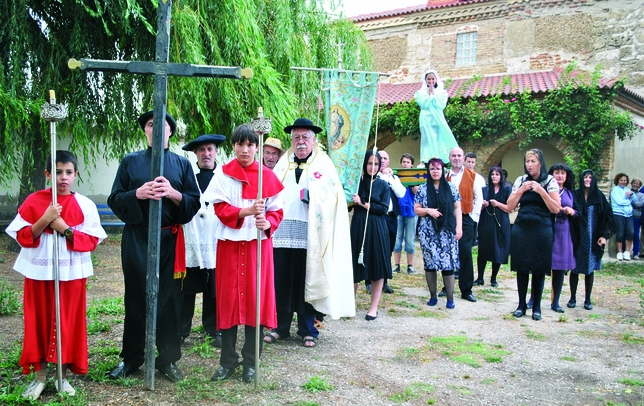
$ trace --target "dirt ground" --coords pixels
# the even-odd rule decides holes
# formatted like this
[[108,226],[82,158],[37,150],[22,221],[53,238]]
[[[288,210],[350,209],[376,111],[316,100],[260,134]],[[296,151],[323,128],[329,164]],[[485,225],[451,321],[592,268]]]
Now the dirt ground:
[[[174,385],[157,376],[154,392],[145,387],[142,374],[117,382],[107,381],[104,374],[118,361],[122,330],[122,315],[107,317],[108,331],[89,336],[90,372],[87,376],[71,376],[71,382],[78,392],[74,399],[63,399],[62,404],[113,405],[235,404],[254,405],[465,405],[644,405],[644,369],[642,352],[644,348],[644,265],[643,261],[605,265],[605,270],[597,274],[593,293],[594,309],[590,312],[580,306],[561,315],[550,310],[548,288],[542,301],[543,321],[533,321],[529,313],[519,320],[511,316],[517,302],[515,279],[505,266],[501,269],[498,289],[489,287],[489,273],[484,286],[475,288],[476,304],[456,298],[456,309],[446,310],[444,297],[434,309],[426,306],[428,294],[422,275],[396,274],[390,283],[396,293],[383,296],[378,318],[371,322],[364,320],[369,298],[361,286],[357,300],[357,316],[351,319],[325,320],[316,348],[305,348],[294,337],[263,347],[260,387],[240,383],[240,373],[224,383],[211,383],[210,378],[218,366],[218,354],[205,345],[202,332],[191,333],[178,364],[187,379]],[[118,236],[113,236],[99,246],[95,254],[95,277],[88,281],[88,307],[97,301],[123,296]],[[0,358],[5,361],[19,350],[22,339],[22,316],[0,317]],[[7,404],[21,404],[15,398],[27,381],[17,368],[5,368],[0,377],[0,394]],[[0,276],[21,291],[22,277],[11,269],[16,255],[4,249],[0,253]],[[45,404],[59,404],[51,378],[39,401]],[[565,307],[569,292],[566,281],[561,305]],[[192,327],[200,326],[200,304]],[[583,279],[578,294],[578,303],[583,303]],[[417,251],[415,268],[420,269],[422,260]],[[8,240],[2,237],[0,247],[5,247]]]

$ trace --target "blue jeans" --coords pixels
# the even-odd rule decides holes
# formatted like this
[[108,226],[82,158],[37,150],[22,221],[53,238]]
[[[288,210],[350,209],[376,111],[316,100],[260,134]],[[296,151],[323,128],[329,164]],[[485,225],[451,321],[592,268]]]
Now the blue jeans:
[[414,255],[415,250],[416,227],[418,216],[410,217],[404,217],[401,215],[397,215],[397,231],[394,252],[402,252],[402,243],[404,237],[405,245],[405,253]]

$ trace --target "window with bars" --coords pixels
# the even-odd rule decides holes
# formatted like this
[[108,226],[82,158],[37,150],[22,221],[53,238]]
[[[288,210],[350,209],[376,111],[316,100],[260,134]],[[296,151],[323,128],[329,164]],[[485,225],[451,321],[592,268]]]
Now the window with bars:
[[478,32],[470,32],[468,33],[457,34],[456,62],[456,66],[461,66],[472,65],[476,63],[477,46],[477,42]]

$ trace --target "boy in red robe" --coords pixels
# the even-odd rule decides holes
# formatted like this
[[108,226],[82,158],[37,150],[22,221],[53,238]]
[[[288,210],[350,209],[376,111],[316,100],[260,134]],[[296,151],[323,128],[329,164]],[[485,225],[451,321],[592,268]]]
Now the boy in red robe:
[[[60,324],[62,371],[62,387],[58,389],[58,380],[55,384],[58,391],[73,396],[76,392],[65,377],[68,369],[77,374],[86,374],[88,369],[88,356],[86,326],[86,278],[94,274],[90,253],[107,236],[101,226],[98,212],[94,203],[86,197],[71,190],[78,173],[76,157],[71,152],[59,150],[56,154],[56,176],[57,204],[53,206],[51,188],[31,194],[19,208],[17,216],[5,231],[23,247],[14,266],[15,270],[25,276],[24,287],[24,338],[23,349],[19,362],[25,375],[34,370],[36,377],[23,392],[22,397],[34,400],[38,398],[46,384],[46,362],[57,362],[53,254],[53,239],[58,238],[58,264],[61,325]],[[48,180],[52,180],[51,159],[48,159],[45,174]],[[54,238],[53,230],[57,231],[59,236]]]
[[[216,278],[217,316],[217,329],[222,331],[222,348],[219,368],[211,379],[217,381],[229,378],[240,363],[236,349],[237,325],[245,325],[245,341],[241,352],[243,371],[242,380],[248,384],[255,380],[256,292],[256,272],[257,260],[261,260],[261,304],[260,327],[275,328],[277,324],[275,305],[272,234],[278,227],[283,217],[282,207],[279,194],[283,187],[272,171],[257,162],[255,156],[259,141],[258,135],[245,123],[237,127],[233,132],[231,139],[236,156],[230,163],[218,168],[204,195],[204,200],[214,202],[214,209],[222,224],[216,231],[218,241],[216,258],[217,268]],[[257,229],[262,230],[261,258],[257,258]],[[258,172],[263,169],[262,199],[258,199]],[[262,343],[260,339],[260,354]]]

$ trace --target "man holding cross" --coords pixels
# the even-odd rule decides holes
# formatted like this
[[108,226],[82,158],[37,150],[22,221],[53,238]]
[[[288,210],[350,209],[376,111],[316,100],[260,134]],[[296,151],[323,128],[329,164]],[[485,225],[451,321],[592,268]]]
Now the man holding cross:
[[137,120],[148,138],[148,149],[126,155],[121,162],[107,203],[113,211],[125,224],[122,236],[122,264],[125,286],[125,320],[121,356],[123,360],[109,375],[111,379],[126,377],[136,371],[144,362],[146,314],[146,278],[148,243],[148,220],[151,200],[162,200],[159,257],[159,288],[156,314],[163,316],[163,322],[157,325],[156,342],[158,353],[154,365],[166,379],[175,382],[184,378],[175,363],[181,358],[181,341],[178,331],[182,301],[181,285],[185,272],[185,249],[182,225],[189,222],[200,208],[200,194],[190,161],[168,151],[168,140],[176,131],[176,122],[167,112],[164,133],[164,175],[151,179],[152,141],[154,121],[153,110],[141,115]]

